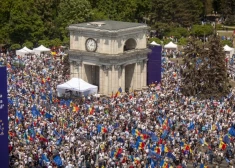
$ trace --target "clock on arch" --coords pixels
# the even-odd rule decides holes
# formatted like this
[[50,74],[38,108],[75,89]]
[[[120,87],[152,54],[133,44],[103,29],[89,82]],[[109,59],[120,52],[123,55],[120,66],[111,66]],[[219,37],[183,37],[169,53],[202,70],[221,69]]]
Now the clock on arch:
[[97,48],[97,44],[96,40],[95,40],[92,38],[88,38],[85,43],[86,50],[90,52],[95,52]]

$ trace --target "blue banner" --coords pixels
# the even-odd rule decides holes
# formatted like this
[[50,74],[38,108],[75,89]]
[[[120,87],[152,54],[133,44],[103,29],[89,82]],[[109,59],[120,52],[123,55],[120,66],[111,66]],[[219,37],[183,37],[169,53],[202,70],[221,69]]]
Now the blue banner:
[[0,105],[0,145],[0,163],[1,167],[6,168],[10,167],[9,166],[9,161],[8,142],[8,108],[7,89],[7,76],[6,67],[2,67],[0,66]]

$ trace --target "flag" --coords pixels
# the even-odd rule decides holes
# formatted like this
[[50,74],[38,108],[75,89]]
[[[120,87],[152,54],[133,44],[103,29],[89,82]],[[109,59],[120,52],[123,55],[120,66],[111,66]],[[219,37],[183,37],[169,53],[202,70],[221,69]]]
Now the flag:
[[134,162],[136,165],[140,164],[140,159],[138,158],[134,158]]
[[154,151],[158,154],[162,153],[161,152],[161,150],[159,146],[156,146],[154,149]]
[[159,115],[158,120],[161,126],[163,123],[163,121],[162,116],[161,118]]
[[93,115],[94,113],[94,107],[91,108],[90,106],[89,111],[89,115]]
[[16,112],[16,117],[21,120],[24,118],[22,113],[19,111]]
[[121,157],[121,154],[123,150],[121,149],[123,148],[120,148],[116,149],[114,153],[114,157],[118,158]]
[[43,162],[47,162],[45,163],[49,162],[50,162],[50,161],[45,154],[42,154],[42,158],[41,158]]
[[40,116],[40,113],[37,109],[35,105],[34,105],[31,110],[31,112],[34,118],[35,117]]
[[192,122],[191,121],[188,127],[188,130],[193,130],[195,126],[196,125]]
[[141,142],[137,140],[136,144],[136,148],[140,149],[144,149],[145,145],[145,143],[143,142]]
[[48,113],[46,113],[45,116],[45,118],[49,118],[47,119],[53,118],[53,115],[52,115]]
[[161,168],[168,168],[168,164],[163,160],[161,160],[160,164]]
[[103,127],[101,129],[101,133],[107,133],[108,132],[107,128]]
[[177,158],[170,152],[168,152],[166,156],[169,158],[173,159],[174,160]]
[[158,137],[154,134],[151,135],[151,140],[154,142],[158,142]]
[[62,137],[61,137],[56,141],[56,145],[59,146],[60,145],[62,141]]
[[168,128],[168,119],[166,117],[162,125],[162,127],[164,130]]
[[27,137],[29,141],[33,141],[33,139],[29,134]]
[[225,150],[227,146],[223,141],[220,141],[219,148],[223,150]]
[[228,132],[231,136],[235,136],[235,131],[234,127],[232,127],[228,130],[230,131]]
[[48,142],[48,140],[41,134],[40,133],[39,140],[44,142]]
[[97,126],[97,129],[98,133],[107,133],[108,132],[107,128],[106,128],[100,124]]
[[115,98],[119,96],[122,92],[121,86],[116,93],[115,96]]
[[141,133],[140,132],[138,129],[132,129],[132,135],[136,136],[140,136]]
[[148,135],[146,134],[141,134],[136,138],[139,139],[141,141],[148,139]]
[[166,138],[168,134],[168,130],[164,130],[163,134],[161,136],[162,139],[165,139]]
[[207,166],[206,166],[202,163],[201,162],[200,168],[207,168]]
[[32,127],[29,131],[32,138],[35,138],[36,134],[33,128]]
[[54,135],[59,136],[61,135],[55,130],[53,132]]
[[230,139],[229,134],[226,134],[223,139],[223,141],[227,144],[231,143],[230,142]]
[[14,103],[12,99],[8,98],[8,104],[13,105]]
[[63,166],[62,161],[59,155],[58,154],[56,157],[55,156],[53,160],[54,162],[57,166],[62,166],[62,164]]

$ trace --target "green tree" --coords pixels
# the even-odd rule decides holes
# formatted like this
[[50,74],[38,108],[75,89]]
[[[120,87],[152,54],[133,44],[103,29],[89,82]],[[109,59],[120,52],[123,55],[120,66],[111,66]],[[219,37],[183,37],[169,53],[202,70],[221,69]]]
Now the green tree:
[[43,23],[43,27],[45,27],[43,37],[42,35],[41,39],[47,38],[52,39],[60,37],[60,33],[59,28],[56,22],[56,20],[58,16],[58,12],[59,4],[61,0],[34,0],[35,4],[34,5],[36,9],[36,14],[39,16]]
[[187,96],[196,96],[200,87],[200,72],[196,65],[197,60],[200,58],[201,54],[201,49],[197,42],[196,43],[197,39],[194,37],[190,39],[184,51],[185,53],[184,59],[183,60],[185,67],[182,73],[182,93]]
[[90,3],[88,0],[62,0],[59,5],[58,13],[57,24],[61,33],[62,39],[68,36],[68,31],[65,29],[71,24],[75,24],[83,22],[86,22],[90,20],[92,13],[91,13],[92,11]]
[[229,90],[229,82],[227,74],[227,69],[225,60],[226,56],[223,50],[223,47],[219,37],[215,35],[214,35],[210,38],[209,42],[209,46],[207,51],[204,56],[203,54],[204,59],[204,63],[202,68],[203,76],[203,82],[202,97],[207,98],[213,97],[215,98],[219,98],[228,94]]
[[28,48],[33,48],[33,46],[34,46],[32,42],[28,41],[25,42],[25,44],[24,42],[22,46],[25,47],[26,46]]
[[64,64],[63,69],[63,76],[69,75],[70,73],[70,68],[69,55],[65,55],[63,61],[63,66]]
[[231,47],[233,47],[233,45],[232,41],[228,40],[222,40],[221,42],[223,46],[227,45]]
[[178,41],[179,46],[180,45],[184,45],[183,46],[187,45],[187,41],[188,43],[187,38],[185,38],[181,37]]
[[15,0],[10,11],[10,18],[8,23],[9,31],[9,36],[11,40],[12,43],[17,43],[21,44],[25,41],[28,40],[33,42],[37,42],[37,40],[43,35],[44,27],[43,29],[43,24],[39,17],[36,13],[36,11],[34,7],[34,2],[33,0],[23,1],[19,0]]
[[221,11],[225,19],[225,24],[228,25],[235,25],[235,0],[223,0],[221,3],[221,9],[222,7]]
[[12,44],[10,47],[11,48],[9,49],[16,50],[21,48],[21,45],[19,44]]
[[47,47],[51,46],[50,41],[46,39],[42,40],[40,40],[38,41],[38,45],[45,45],[43,46]]
[[196,96],[202,99],[209,98],[219,98],[228,94],[229,90],[229,83],[227,75],[227,70],[225,60],[225,54],[223,50],[222,45],[218,36],[214,35],[210,38],[209,44],[207,49],[197,43],[195,38],[191,39],[187,46],[185,50],[186,56],[185,54],[184,61],[185,67],[182,73],[183,78],[182,83],[182,91],[184,95],[191,96]]
[[199,0],[188,0],[186,1],[177,1],[177,3],[175,3],[174,10],[174,22],[176,22],[182,26],[184,27],[188,27],[194,25],[192,24],[196,24],[200,22],[200,18],[202,13],[203,13],[203,3]]
[[193,35],[198,36],[205,36],[203,35],[207,36],[213,34],[214,29],[213,28],[211,25],[193,25],[191,32]]
[[150,43],[154,41],[159,44],[161,44],[161,40],[159,38],[153,37],[154,38],[150,38],[149,41]]
[[50,44],[52,46],[57,47],[61,46],[62,43],[60,39],[57,38],[52,40],[51,39]]

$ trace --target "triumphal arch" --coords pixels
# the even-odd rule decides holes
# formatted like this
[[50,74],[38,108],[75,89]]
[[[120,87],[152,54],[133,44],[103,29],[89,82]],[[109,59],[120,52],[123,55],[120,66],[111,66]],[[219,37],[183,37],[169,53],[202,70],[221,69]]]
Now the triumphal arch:
[[149,51],[147,48],[147,41],[146,36],[148,29],[146,24],[115,21],[98,21],[96,22],[90,22],[70,25],[68,29],[70,33],[70,48],[69,53],[71,78],[76,77],[80,78],[92,84],[97,85],[101,94],[109,95],[113,92],[115,93],[120,86],[123,91],[139,89],[146,86],[147,67],[147,55]]

